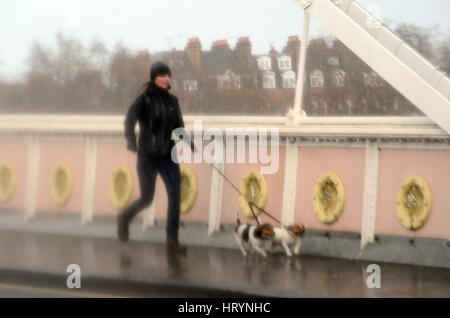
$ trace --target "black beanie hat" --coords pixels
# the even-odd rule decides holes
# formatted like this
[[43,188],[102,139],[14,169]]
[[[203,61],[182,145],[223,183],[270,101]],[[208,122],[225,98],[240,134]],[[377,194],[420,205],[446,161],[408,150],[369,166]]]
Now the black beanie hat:
[[150,81],[153,83],[157,76],[164,75],[169,74],[167,75],[171,76],[171,71],[167,64],[163,63],[165,62],[158,61],[154,63],[153,63],[151,67],[150,74]]

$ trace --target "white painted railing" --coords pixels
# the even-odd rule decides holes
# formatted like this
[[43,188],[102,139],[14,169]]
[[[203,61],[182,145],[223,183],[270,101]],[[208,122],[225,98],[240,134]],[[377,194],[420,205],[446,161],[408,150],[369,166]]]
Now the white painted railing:
[[[373,241],[376,207],[376,197],[379,149],[384,148],[413,149],[437,149],[450,151],[450,136],[431,120],[425,117],[408,118],[402,117],[336,117],[332,118],[310,117],[278,117],[184,116],[186,127],[192,131],[195,120],[202,120],[202,130],[214,127],[223,131],[227,128],[244,128],[253,127],[257,129],[277,128],[286,150],[282,210],[282,221],[287,224],[293,221],[295,216],[298,158],[298,149],[302,147],[350,147],[366,150],[366,164],[364,194],[362,210],[361,247]],[[86,142],[86,159],[81,217],[83,224],[93,220],[94,208],[95,171],[96,167],[98,142],[105,139],[124,142],[124,116],[28,115],[2,115],[0,119],[0,139],[18,140],[27,141],[29,145],[27,187],[26,191],[25,220],[35,217],[41,140],[49,138],[62,139],[69,143],[74,139],[80,139]],[[220,228],[223,180],[213,169],[208,225],[208,233],[212,234]],[[154,225],[155,209],[153,203],[144,213],[143,228]],[[226,164],[219,167],[225,169]]]
[[[284,117],[219,116],[184,116],[186,128],[192,131],[195,120],[202,120],[202,130],[213,127],[222,130],[229,128],[278,128],[280,136],[328,136],[395,137],[425,137],[448,138],[448,134],[431,120],[425,117],[298,117],[294,120]],[[31,135],[35,134],[68,135],[111,135],[119,137],[123,135],[124,125],[124,116],[90,116],[68,115],[0,115],[0,135],[22,134]],[[139,131],[139,125],[135,126]]]

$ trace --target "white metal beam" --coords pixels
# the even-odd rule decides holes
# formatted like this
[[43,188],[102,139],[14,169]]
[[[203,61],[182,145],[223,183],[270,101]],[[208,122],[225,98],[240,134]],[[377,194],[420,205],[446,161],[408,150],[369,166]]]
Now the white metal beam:
[[302,116],[303,102],[303,95],[304,85],[305,71],[306,55],[308,43],[309,28],[310,22],[310,16],[308,12],[304,10],[304,21],[303,25],[301,46],[298,64],[298,74],[297,78],[295,96],[294,109],[295,113],[294,114],[298,116]]
[[352,0],[341,0],[332,2],[331,0],[316,0],[312,1],[294,0],[301,6],[313,17],[334,35],[368,65],[438,125],[448,134],[450,134],[450,91],[449,80],[445,76],[388,29],[380,24],[373,27],[373,17]]

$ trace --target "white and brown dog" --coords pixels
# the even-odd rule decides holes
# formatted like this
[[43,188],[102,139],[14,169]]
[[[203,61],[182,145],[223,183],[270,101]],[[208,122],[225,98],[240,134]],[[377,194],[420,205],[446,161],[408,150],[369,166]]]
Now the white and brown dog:
[[295,224],[287,227],[283,225],[280,227],[276,227],[273,229],[274,235],[272,239],[271,251],[273,252],[273,247],[277,245],[281,245],[284,249],[285,252],[288,257],[292,257],[292,253],[289,247],[289,245],[295,244],[294,250],[294,254],[297,255],[299,254],[301,245],[301,239],[304,235],[305,231],[305,227],[301,224]]
[[268,223],[257,225],[245,224],[241,224],[239,218],[237,218],[237,225],[235,233],[235,239],[240,248],[241,251],[244,256],[248,255],[243,245],[247,243],[251,250],[257,252],[263,257],[267,257],[266,251],[264,249],[265,243],[271,240],[274,234],[272,225]]

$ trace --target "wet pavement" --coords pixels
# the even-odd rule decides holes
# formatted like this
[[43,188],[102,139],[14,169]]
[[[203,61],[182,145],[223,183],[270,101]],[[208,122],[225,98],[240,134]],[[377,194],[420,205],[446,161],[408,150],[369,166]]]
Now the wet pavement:
[[[255,254],[243,257],[239,251],[234,249],[198,247],[188,246],[188,255],[176,257],[166,254],[165,246],[159,243],[139,242],[122,243],[115,239],[82,237],[52,234],[42,234],[1,230],[0,235],[0,284],[8,277],[24,275],[21,284],[27,284],[27,279],[34,280],[40,277],[45,285],[45,277],[52,281],[52,286],[60,284],[59,288],[65,289],[66,280],[69,275],[66,271],[68,264],[80,265],[82,286],[94,286],[95,283],[102,284],[102,290],[113,290],[122,288],[121,296],[138,296],[133,291],[140,290],[139,296],[158,297],[242,297],[250,296],[289,297],[450,297],[450,270],[446,269],[383,263],[378,263],[381,270],[381,288],[367,288],[366,280],[372,274],[367,272],[367,266],[373,262],[355,261],[323,257],[301,256],[290,258],[280,253],[270,255],[265,259]],[[126,292],[124,285],[130,292]]]

